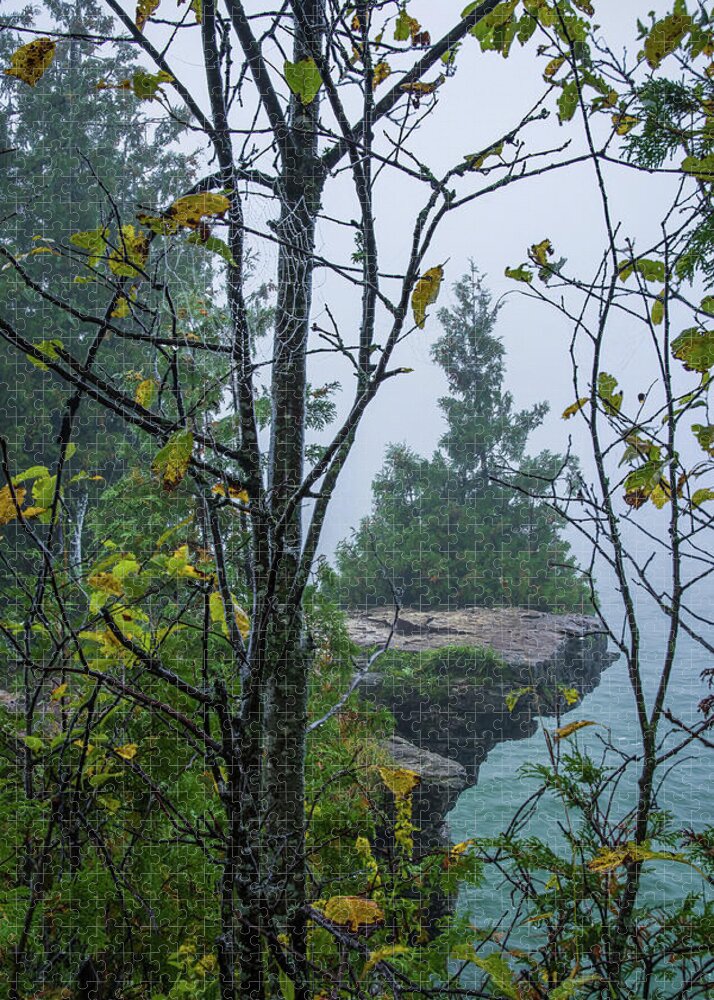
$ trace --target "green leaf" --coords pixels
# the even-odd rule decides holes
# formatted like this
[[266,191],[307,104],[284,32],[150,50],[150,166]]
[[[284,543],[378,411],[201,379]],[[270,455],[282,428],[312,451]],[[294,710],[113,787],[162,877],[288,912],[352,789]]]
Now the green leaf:
[[706,296],[700,303],[699,309],[709,315],[714,315],[714,296]]
[[149,73],[145,71],[138,71],[133,74],[131,81],[131,87],[136,97],[142,100],[153,100],[157,95],[162,93],[161,88],[163,84],[173,82],[173,77],[168,73],[162,70],[155,74]]
[[[662,461],[648,461],[630,473],[625,479],[625,499],[629,506],[638,509],[652,497],[655,491],[659,488],[663,469]],[[656,497],[657,501],[654,505],[659,508],[667,502],[669,498],[666,490],[660,489],[660,494]]]
[[525,686],[508,692],[505,696],[505,703],[508,710],[512,712],[522,697],[531,693],[533,689],[532,686]]
[[706,425],[696,424],[691,427],[697,441],[702,449],[710,454],[714,455],[714,425]]
[[671,348],[674,357],[683,362],[685,369],[702,373],[707,372],[714,364],[714,330],[706,330],[696,327],[685,329],[672,343]]
[[104,252],[106,245],[107,228],[103,227],[89,231],[83,231],[72,234],[69,239],[72,244],[85,251],[92,257],[99,258]]
[[526,12],[520,19],[518,26],[517,35],[520,45],[524,46],[534,34],[538,24],[537,18]]
[[714,500],[714,490],[707,488],[703,488],[694,492],[692,496],[692,502],[693,506],[697,507],[708,501]]
[[202,239],[200,234],[197,232],[190,235],[187,239],[188,243],[202,247],[208,251],[218,255],[230,265],[235,266],[236,262],[227,243],[218,237],[212,236]]
[[615,377],[606,372],[600,372],[598,378],[597,389],[599,398],[603,402],[606,412],[614,413],[619,412],[622,404],[623,396],[622,391],[616,392],[618,383]]
[[579,976],[572,978],[568,978],[548,994],[549,1000],[569,1000],[577,995],[581,987],[599,979],[597,975],[588,975],[586,976]]
[[638,258],[638,259],[623,262],[619,265],[618,272],[620,280],[624,282],[635,272],[639,273],[646,281],[664,282],[666,274],[664,262],[645,258]]
[[420,29],[420,25],[418,21],[407,13],[406,8],[402,8],[397,17],[395,24],[394,39],[401,42],[410,40]]
[[[63,342],[57,338],[50,340],[44,340],[34,345],[36,351],[52,360],[56,360],[59,356],[57,351],[63,349]],[[46,371],[48,370],[48,365],[31,355],[26,355],[27,360],[40,369]]]
[[31,479],[48,477],[50,474],[46,466],[34,466],[21,473],[13,477],[13,486]]
[[44,744],[41,738],[34,736],[23,736],[23,741],[30,750],[36,753],[42,751]]
[[173,434],[164,446],[157,454],[152,465],[152,470],[160,479],[165,492],[171,492],[176,489],[186,474],[192,453],[194,437],[192,431],[184,430]]
[[519,992],[511,968],[503,957],[494,953],[484,958],[476,957],[475,964],[489,975],[492,983],[496,990],[498,996],[505,997],[509,1000],[518,1000]]
[[697,179],[706,182],[714,182],[714,154],[710,154],[703,158],[699,158],[692,156],[688,156],[681,162],[681,169],[683,172],[691,175]]
[[653,25],[645,42],[644,53],[649,66],[653,69],[657,68],[665,57],[675,51],[687,33],[691,31],[693,22],[691,17],[685,13],[673,13]]
[[570,81],[563,86],[558,102],[559,119],[561,124],[572,119],[578,106],[578,89],[575,81]]
[[657,297],[651,308],[651,323],[656,326],[661,325],[664,319],[664,304],[661,298]]
[[48,509],[53,503],[57,479],[56,475],[37,478],[32,489],[34,504]]
[[[470,32],[479,42],[482,51],[496,50],[507,56],[512,41],[518,29],[518,22],[512,18],[518,4],[518,0],[506,0],[471,27]],[[480,4],[469,4],[462,13],[462,18],[476,10]]]
[[531,283],[533,280],[533,272],[525,266],[520,266],[516,268],[505,268],[505,276],[514,280],[527,283]]
[[308,58],[295,63],[286,61],[284,65],[284,75],[290,89],[306,107],[313,102],[321,86],[322,80],[319,71],[314,59]]

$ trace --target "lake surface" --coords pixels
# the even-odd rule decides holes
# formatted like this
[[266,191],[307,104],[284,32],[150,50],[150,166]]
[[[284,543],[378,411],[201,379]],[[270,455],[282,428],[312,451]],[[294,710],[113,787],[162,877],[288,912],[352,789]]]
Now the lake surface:
[[[491,837],[505,830],[517,806],[538,786],[537,780],[518,775],[523,764],[548,763],[542,722],[537,733],[528,739],[499,743],[481,767],[477,786],[464,791],[449,817],[452,838],[456,843],[475,836]],[[711,787],[711,751],[694,742],[683,754],[682,762],[670,773],[658,798],[660,806],[674,814],[676,826],[698,829],[714,822],[714,798]],[[564,721],[594,720],[611,731],[613,743],[623,751],[635,752],[639,746],[633,700],[624,662],[621,658],[603,673],[600,683]],[[714,665],[708,653],[687,636],[682,638],[665,706],[689,726],[702,718],[696,707],[707,690],[699,675],[705,667]],[[493,873],[480,888],[464,887],[459,895],[459,909],[468,913],[472,922],[483,929],[510,910],[509,888]],[[683,865],[665,862],[648,865],[648,875],[644,889],[653,904],[660,904],[702,885],[697,873]],[[655,611],[644,609],[645,678],[650,704],[665,647],[666,623]],[[555,844],[561,839],[557,823],[564,813],[554,798],[543,799],[526,832]],[[597,760],[602,748],[596,737],[602,728],[591,727],[576,734],[580,745],[591,748]],[[622,786],[620,798],[633,802],[635,771],[632,767],[632,781]],[[556,728],[554,719],[545,719],[545,727]]]

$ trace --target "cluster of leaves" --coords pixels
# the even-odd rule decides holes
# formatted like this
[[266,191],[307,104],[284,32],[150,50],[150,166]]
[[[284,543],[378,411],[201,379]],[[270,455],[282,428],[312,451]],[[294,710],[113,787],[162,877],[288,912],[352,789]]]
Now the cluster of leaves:
[[[195,691],[207,693],[205,670],[210,663],[211,685],[225,685],[231,698],[240,696],[240,681],[231,668],[231,634],[211,552],[202,542],[195,502],[179,480],[167,494],[162,482],[166,466],[158,454],[144,482],[136,473],[106,490],[97,504],[86,561],[76,580],[69,573],[56,577],[62,596],[47,592],[40,615],[28,631],[22,619],[23,591],[15,594],[16,617],[2,617],[0,628],[8,658],[6,670],[12,689],[0,711],[0,830],[9,848],[0,867],[2,984],[29,990],[45,966],[53,969],[44,982],[80,989],[98,975],[123,981],[127,997],[216,997],[219,902],[215,889],[224,837],[221,803],[227,777],[222,767],[175,731],[173,721],[192,716]],[[361,707],[353,699],[316,731],[309,746],[307,841],[312,887],[310,953],[326,976],[345,977],[343,935],[350,939],[349,967],[358,980],[381,980],[385,961],[413,978],[446,974],[444,941],[439,946],[438,901],[453,896],[460,880],[477,877],[471,844],[420,852],[412,815],[418,776],[395,768],[378,741],[392,729],[391,716]],[[316,588],[306,596],[306,614],[316,653],[309,711],[317,718],[329,709],[351,677],[354,650],[339,610]],[[242,608],[240,571],[231,573],[231,613],[241,636],[247,636],[251,621]],[[33,480],[47,505],[47,470],[35,468],[15,476],[17,504],[22,483]],[[221,486],[215,492],[229,522],[242,502]],[[157,523],[176,522],[153,540],[145,514],[148,506]],[[34,696],[29,710],[22,709],[22,676]],[[233,542],[239,551],[241,528],[236,523]],[[67,623],[74,638],[68,645],[62,639]],[[115,527],[120,544],[105,537]]]
[[[497,995],[522,999],[534,997],[602,997],[615,986],[623,996],[674,995],[687,984],[693,990],[706,984],[711,963],[709,943],[714,929],[714,909],[706,894],[714,873],[710,849],[711,828],[693,836],[677,828],[671,815],[654,807],[650,815],[646,837],[636,839],[633,814],[627,814],[626,799],[617,788],[635,762],[630,758],[624,764],[616,750],[604,740],[605,752],[594,758],[594,744],[580,745],[576,734],[595,723],[583,719],[549,733],[550,763],[524,767],[524,777],[536,778],[539,786],[530,800],[534,808],[517,813],[507,830],[493,839],[476,838],[478,856],[502,876],[517,893],[518,902],[505,937],[496,933],[501,946],[492,952],[489,974]],[[653,874],[668,880],[673,867],[684,866],[694,889],[677,899],[674,893],[658,907],[648,901],[647,889]],[[621,918],[626,905],[626,872],[635,865],[641,872],[643,894],[630,919],[623,923]],[[545,842],[529,831],[537,829],[539,812],[555,808],[568,819],[558,824],[559,835]],[[479,933],[490,938],[494,929],[480,925]]]

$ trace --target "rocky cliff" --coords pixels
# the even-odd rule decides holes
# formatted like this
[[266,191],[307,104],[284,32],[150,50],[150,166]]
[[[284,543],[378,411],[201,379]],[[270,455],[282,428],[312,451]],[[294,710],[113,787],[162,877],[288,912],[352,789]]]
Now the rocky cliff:
[[[519,609],[469,609],[428,613],[404,609],[398,618],[389,652],[375,661],[375,670],[366,676],[363,689],[366,696],[388,707],[395,716],[396,734],[418,748],[462,764],[468,784],[476,783],[479,767],[493,747],[501,741],[527,737],[535,733],[537,716],[566,712],[599,683],[601,673],[615,658],[607,649],[607,638],[597,619],[579,614],[556,615]],[[348,626],[351,638],[367,651],[386,643],[394,620],[392,609],[377,609],[367,612],[350,614]]]

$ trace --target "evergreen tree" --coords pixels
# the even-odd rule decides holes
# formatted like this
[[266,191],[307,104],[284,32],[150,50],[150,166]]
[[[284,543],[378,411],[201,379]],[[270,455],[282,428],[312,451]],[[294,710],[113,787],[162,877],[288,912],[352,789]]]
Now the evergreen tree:
[[[86,312],[102,316],[112,293],[100,280],[76,285],[77,269],[63,252],[73,234],[133,223],[139,206],[164,206],[178,189],[191,187],[194,160],[177,150],[182,125],[166,116],[156,120],[151,101],[141,100],[125,85],[142,68],[126,47],[97,46],[92,39],[110,33],[112,23],[96,0],[46,0],[42,11],[60,37],[51,68],[33,88],[11,76],[0,75],[0,230],[5,245],[31,274],[33,280],[56,297],[71,288],[75,302]],[[3,341],[0,345],[0,386],[2,390],[3,429],[14,464],[22,463],[22,454],[43,465],[54,455],[58,424],[71,390],[50,373],[17,356]],[[59,318],[50,305],[38,308],[37,298],[6,260],[0,263],[0,296],[12,305],[12,318],[25,337],[35,343],[57,338],[83,355],[88,328],[66,312]],[[137,440],[118,419],[86,399],[82,405],[75,437],[82,463],[112,480],[121,475],[127,455]],[[144,343],[122,339],[113,344],[111,368],[136,386],[140,375],[150,375],[156,358]],[[199,249],[169,263],[184,276],[187,300],[208,296],[211,282],[210,258]],[[29,38],[22,31],[5,30],[0,39],[0,61],[7,66],[12,51]],[[31,7],[5,17],[6,23],[23,29],[34,24]]]
[[546,451],[532,458],[525,453],[529,436],[547,414],[547,403],[517,411],[511,393],[504,390],[505,354],[501,339],[494,333],[499,311],[473,264],[469,272],[454,286],[455,305],[438,313],[444,334],[432,347],[432,356],[445,373],[450,393],[438,401],[448,425],[431,460],[420,457],[404,445],[390,445],[383,468],[373,482],[373,512],[361,522],[352,540],[341,543],[337,553],[339,595],[347,604],[359,607],[391,602],[395,591],[406,605],[431,608],[476,605],[519,605],[544,610],[581,607],[586,593],[577,578],[558,519],[548,506],[496,481],[505,476],[518,487],[510,470],[552,478],[563,464],[563,457]]

